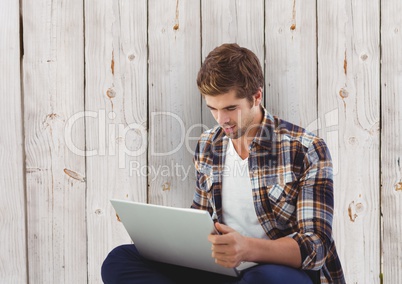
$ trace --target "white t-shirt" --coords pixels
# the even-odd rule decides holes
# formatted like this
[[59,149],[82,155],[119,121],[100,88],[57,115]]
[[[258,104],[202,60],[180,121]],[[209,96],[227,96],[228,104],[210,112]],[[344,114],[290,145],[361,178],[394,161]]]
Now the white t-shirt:
[[258,221],[253,202],[252,189],[251,181],[249,176],[248,159],[249,158],[243,159],[239,156],[234,147],[231,138],[229,141],[226,153],[225,164],[223,175],[222,190],[222,204],[223,222],[245,236],[251,237],[269,239]]

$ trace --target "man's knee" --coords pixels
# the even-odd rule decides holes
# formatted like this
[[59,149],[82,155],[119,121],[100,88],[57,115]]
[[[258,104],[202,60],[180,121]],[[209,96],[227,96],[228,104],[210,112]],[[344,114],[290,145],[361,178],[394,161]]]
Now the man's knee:
[[104,283],[115,283],[111,280],[116,278],[121,271],[125,267],[131,262],[138,260],[140,256],[137,250],[134,245],[128,244],[130,245],[122,245],[115,248],[111,251],[109,253],[103,262],[101,269],[101,276]]
[[267,283],[274,284],[281,283],[279,284],[294,283],[312,284],[311,280],[307,274],[304,271],[282,265],[268,264],[264,264],[249,269],[245,274],[242,279],[247,283]]

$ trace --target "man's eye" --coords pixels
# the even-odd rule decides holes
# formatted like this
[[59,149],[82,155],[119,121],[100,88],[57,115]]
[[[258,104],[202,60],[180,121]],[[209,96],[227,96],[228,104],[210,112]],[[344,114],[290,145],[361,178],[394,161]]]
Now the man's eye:
[[231,107],[227,108],[228,111],[232,111],[236,110],[236,107]]

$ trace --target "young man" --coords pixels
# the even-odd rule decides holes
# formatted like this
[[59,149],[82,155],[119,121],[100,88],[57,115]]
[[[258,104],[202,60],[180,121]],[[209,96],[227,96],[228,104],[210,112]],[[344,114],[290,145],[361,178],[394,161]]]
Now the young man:
[[111,252],[102,266],[102,276],[105,283],[130,283],[345,283],[342,269],[332,236],[333,194],[332,164],[329,152],[323,140],[301,128],[271,115],[261,105],[264,80],[262,69],[256,55],[249,50],[234,44],[223,44],[212,51],[205,60],[198,74],[197,85],[218,125],[202,134],[195,151],[194,162],[197,175],[196,188],[192,208],[209,211],[216,221],[215,225],[221,235],[209,235],[212,249],[212,256],[218,264],[227,267],[236,267],[243,261],[252,261],[260,264],[244,271],[238,280],[205,272],[148,261],[140,256],[133,245],[121,246]]

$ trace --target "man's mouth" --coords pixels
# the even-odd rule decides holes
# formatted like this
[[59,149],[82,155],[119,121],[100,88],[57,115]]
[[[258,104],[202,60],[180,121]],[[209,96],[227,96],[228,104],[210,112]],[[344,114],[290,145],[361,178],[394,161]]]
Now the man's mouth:
[[224,130],[226,134],[230,134],[234,132],[235,125],[231,126],[227,126],[223,127]]

